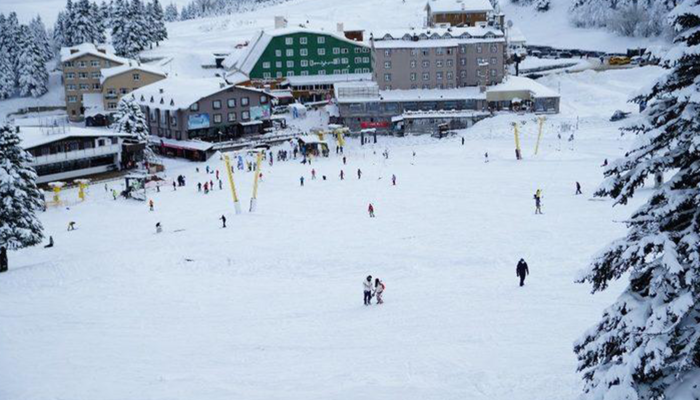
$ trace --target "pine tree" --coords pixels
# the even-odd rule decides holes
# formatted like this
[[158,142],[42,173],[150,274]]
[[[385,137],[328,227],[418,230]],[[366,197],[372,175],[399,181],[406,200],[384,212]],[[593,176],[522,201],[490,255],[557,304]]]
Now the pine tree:
[[42,51],[44,62],[50,61],[53,57],[53,52],[51,44],[44,24],[40,16],[38,16],[31,21],[29,26],[32,33],[34,37]]
[[72,39],[73,39],[74,35],[73,30],[73,20],[75,17],[74,7],[72,1],[73,0],[67,0],[66,4],[66,8],[64,14],[62,29],[62,33],[64,40],[63,46],[70,47],[81,43],[74,43]]
[[78,45],[84,43],[100,43],[100,34],[91,4],[88,0],[79,0],[76,4],[74,4],[70,19],[70,42],[74,45]]
[[42,195],[36,185],[36,173],[30,165],[31,157],[20,145],[19,135],[10,125],[0,126],[0,197],[3,201],[0,201],[0,272],[7,271],[7,250],[14,250],[39,244],[43,238],[43,227],[36,215],[36,211],[40,209],[42,204]]
[[656,82],[654,86],[634,101],[648,105],[643,114],[642,122],[628,129],[640,136],[635,147],[605,171],[606,179],[596,195],[614,197],[616,204],[626,204],[648,177],[665,172],[671,177],[653,192],[646,204],[634,212],[627,224],[629,228],[627,237],[613,242],[608,249],[598,255],[579,281],[591,283],[594,293],[606,289],[609,283],[629,273],[629,285],[613,305],[606,309],[600,322],[585,333],[574,346],[585,383],[583,399],[602,400],[700,399],[700,387],[697,380],[700,375],[700,117],[700,0],[683,0],[670,15],[677,34],[666,64],[671,70]]
[[111,8],[109,4],[103,0],[100,4],[99,9],[100,18],[101,18],[104,29],[112,27],[111,26],[111,18],[110,11],[111,13]]
[[66,14],[64,11],[60,11],[58,14],[56,22],[55,22],[52,34],[52,38],[54,49],[60,49],[61,47],[68,46],[65,32],[66,20]]
[[12,97],[15,91],[15,87],[14,70],[8,54],[1,46],[0,49],[0,100],[6,99]]
[[166,6],[164,14],[164,20],[167,22],[173,22],[178,20],[179,16],[178,10],[176,5],[172,3],[171,3]]
[[14,72],[13,79],[16,83],[18,78],[17,69],[18,71],[20,44],[19,46],[20,36],[20,27],[16,13],[10,13],[5,21],[2,38],[3,42],[0,44],[0,48],[2,48],[6,51]]
[[147,121],[140,107],[132,97],[126,96],[120,100],[116,113],[114,115],[114,123],[111,128],[116,132],[128,134],[132,134],[137,138],[139,142],[145,144],[144,156],[149,162],[155,160],[155,155],[151,147],[149,139],[149,129]]
[[140,0],[133,0],[129,3],[122,3],[118,0],[115,4],[123,4],[123,9],[118,5],[115,10],[116,14],[113,29],[113,45],[117,54],[123,56],[131,58],[135,58],[139,52],[146,48],[150,42],[148,26],[145,16],[145,9]]
[[20,49],[18,70],[18,80],[20,95],[38,97],[48,92],[48,79],[49,77],[43,52],[28,26],[22,25],[20,31]]
[[167,30],[165,26],[165,22],[164,13],[161,5],[158,0],[153,0],[152,13],[152,18],[154,22],[153,35],[152,40],[158,45],[160,41],[167,39],[168,35]]
[[100,10],[99,6],[94,2],[90,4],[90,13],[91,17],[94,22],[95,31],[95,35],[92,43],[98,44],[102,44],[106,42],[105,30],[106,28],[105,21]]

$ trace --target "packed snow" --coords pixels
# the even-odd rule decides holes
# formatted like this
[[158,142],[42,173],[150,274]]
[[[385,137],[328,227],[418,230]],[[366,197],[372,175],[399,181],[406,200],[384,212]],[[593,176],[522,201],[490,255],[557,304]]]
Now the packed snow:
[[[646,68],[549,76],[539,82],[562,94],[562,114],[547,116],[538,156],[534,155],[538,127],[536,116],[505,114],[482,121],[455,137],[439,140],[428,137],[378,138],[378,143],[360,146],[358,138],[348,139],[346,166],[335,152],[306,166],[298,161],[263,163],[256,213],[235,214],[225,175],[221,191],[214,174],[205,174],[206,166],[223,172],[225,167],[217,155],[204,164],[167,159],[167,179],[184,174],[188,184],[174,191],[169,180],[160,192],[148,190],[156,208],[149,212],[148,203],[112,198],[111,189],[121,190],[119,180],[91,185],[86,202],[79,203],[74,189],[62,192],[65,204],[40,215],[43,224],[56,243],[54,248],[36,247],[10,253],[10,270],[0,280],[0,370],[13,372],[0,375],[0,398],[286,399],[357,399],[560,399],[577,397],[581,386],[571,345],[621,290],[617,287],[592,297],[589,287],[572,282],[594,253],[626,231],[621,221],[644,200],[641,196],[625,207],[611,207],[611,201],[590,199],[601,178],[601,162],[621,155],[632,140],[616,132],[624,122],[610,123],[607,118],[617,109],[634,110],[625,100],[661,74],[661,68]],[[369,274],[385,281],[384,305],[363,306],[361,281]],[[254,173],[235,170],[236,186],[245,210],[251,194]],[[530,265],[530,275],[520,289],[514,268],[521,257]],[[515,161],[512,122],[519,123],[524,160]],[[533,193],[542,188],[544,215],[534,215]],[[213,180],[215,189],[207,195],[197,191],[196,184]],[[321,121],[320,113],[309,112],[308,120]],[[378,217],[366,216],[371,202]],[[574,196],[577,180],[585,194]],[[65,230],[70,221],[76,222],[77,231]],[[155,223],[161,222],[165,231],[157,235]],[[221,215],[228,218],[226,229],[221,228]]]

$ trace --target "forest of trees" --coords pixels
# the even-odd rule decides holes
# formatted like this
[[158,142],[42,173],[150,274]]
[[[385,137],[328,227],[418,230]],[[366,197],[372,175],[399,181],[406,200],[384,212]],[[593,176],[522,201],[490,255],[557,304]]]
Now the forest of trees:
[[603,27],[625,36],[640,36],[645,37],[665,35],[671,33],[671,25],[667,17],[672,9],[677,6],[678,0],[574,0],[570,10],[570,19],[577,27]]
[[39,97],[48,91],[48,82],[49,76],[46,63],[53,58],[52,46],[45,27],[40,17],[36,17],[28,25],[20,24],[14,11],[7,16],[0,13],[0,100],[6,99],[15,95]]

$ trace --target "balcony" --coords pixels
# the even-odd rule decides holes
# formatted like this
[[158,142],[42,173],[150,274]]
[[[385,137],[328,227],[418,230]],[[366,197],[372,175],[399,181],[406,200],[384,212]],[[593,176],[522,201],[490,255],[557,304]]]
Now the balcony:
[[66,152],[35,157],[30,165],[35,166],[49,164],[60,162],[94,157],[112,154],[117,154],[121,152],[121,144],[111,144],[94,148]]

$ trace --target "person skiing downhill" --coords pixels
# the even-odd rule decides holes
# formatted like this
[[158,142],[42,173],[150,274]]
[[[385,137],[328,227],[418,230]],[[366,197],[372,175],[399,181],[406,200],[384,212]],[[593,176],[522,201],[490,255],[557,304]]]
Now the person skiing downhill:
[[363,283],[364,295],[364,304],[367,306],[371,304],[372,292],[372,277],[370,274]]
[[149,207],[150,211],[154,211],[154,203],[152,199],[150,199],[149,202]]
[[302,175],[300,178],[300,186],[302,186],[303,188],[304,184],[304,178]]
[[340,180],[344,180],[344,172],[342,169],[340,172]]
[[520,278],[520,287],[524,286],[525,277],[530,274],[529,273],[529,269],[527,263],[521,258],[517,265],[516,270],[516,276]]
[[222,226],[223,224],[222,228],[226,228],[226,222],[227,220],[225,216],[223,214],[220,218],[221,222],[222,220]]
[[372,204],[370,203],[368,207],[368,211],[369,215],[370,218],[374,218],[375,216],[374,212],[374,208]]
[[582,194],[581,187],[580,183],[577,180],[576,185],[576,192],[575,194],[577,195]]
[[312,177],[312,180],[315,180],[316,178],[316,173],[315,169],[312,169],[311,173]]
[[392,185],[395,186],[396,186],[396,175],[394,174],[392,174]]
[[376,278],[375,283],[375,287],[374,292],[376,296],[377,300],[377,304],[383,304],[382,294],[385,289],[385,286],[383,282],[381,282],[379,278]]
[[361,169],[358,168],[357,173],[358,179],[361,179],[361,175],[362,175]]
[[535,214],[542,214],[541,207],[541,191],[542,190],[538,189],[533,197],[535,201],[536,209]]

